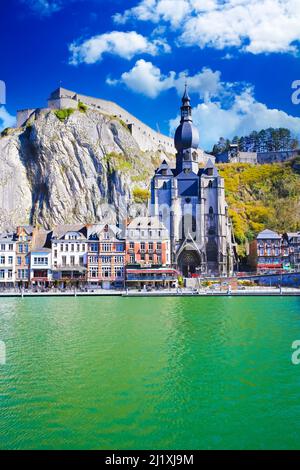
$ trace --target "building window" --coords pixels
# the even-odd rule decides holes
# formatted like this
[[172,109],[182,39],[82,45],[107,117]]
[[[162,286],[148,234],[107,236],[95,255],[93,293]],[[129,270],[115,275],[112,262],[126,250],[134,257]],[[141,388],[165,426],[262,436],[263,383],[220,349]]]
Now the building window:
[[92,243],[88,246],[90,247],[90,251],[93,252],[98,252],[98,244],[96,243]]
[[5,271],[4,270],[0,270],[0,279],[4,279],[5,277]]
[[8,258],[8,264],[11,265],[13,264],[13,258],[14,257],[10,256]]
[[23,244],[20,244],[18,248],[20,249],[18,249],[19,253],[23,253]]
[[19,255],[17,258],[17,264],[20,266],[22,263],[22,259]]
[[13,274],[12,270],[8,270],[8,279],[12,279],[13,275]]
[[71,244],[71,252],[74,252],[75,250],[75,245],[73,244]]
[[82,250],[84,253],[85,249],[85,244],[82,244]]
[[5,263],[5,256],[1,256],[0,259],[0,264],[4,265]]
[[111,267],[109,266],[106,266],[102,267],[102,275],[104,278],[108,278],[111,277]]
[[103,245],[102,243],[102,251],[105,252],[110,252],[111,250],[111,244],[104,243]]
[[71,266],[75,266],[75,256],[71,256],[70,258],[70,262]]
[[129,249],[134,249],[134,242],[130,242],[129,245]]
[[90,268],[90,277],[93,278],[98,278],[98,267],[96,266],[94,266]]
[[66,256],[62,256],[62,266],[65,267],[67,263],[66,258]]
[[114,270],[114,276],[117,278],[122,278],[124,274],[124,268],[122,267],[115,267]]

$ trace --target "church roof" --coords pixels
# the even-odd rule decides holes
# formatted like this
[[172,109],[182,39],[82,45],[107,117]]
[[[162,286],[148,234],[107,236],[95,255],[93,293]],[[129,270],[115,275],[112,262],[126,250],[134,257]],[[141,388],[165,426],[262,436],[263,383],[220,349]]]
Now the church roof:
[[199,145],[199,139],[200,141],[198,129],[195,127],[191,121],[182,121],[176,130],[175,135],[175,146],[178,151],[191,148],[197,149]]
[[167,160],[163,160],[163,161],[159,167],[156,171],[156,174],[162,174],[162,172],[164,172],[164,176],[173,176],[173,174],[172,170],[169,165],[166,161]]
[[[204,169],[200,170],[201,175],[207,175],[215,177],[218,177],[219,175],[218,171],[216,167],[210,158],[209,158]],[[212,174],[209,175],[210,171],[208,170],[212,170]]]

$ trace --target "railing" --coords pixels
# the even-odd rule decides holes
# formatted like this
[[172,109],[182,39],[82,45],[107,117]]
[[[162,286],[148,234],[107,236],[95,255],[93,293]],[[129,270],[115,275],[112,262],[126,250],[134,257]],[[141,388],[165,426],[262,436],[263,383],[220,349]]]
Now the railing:
[[83,264],[58,264],[58,265],[53,267],[53,270],[64,269],[71,269],[73,270],[85,268],[87,267]]

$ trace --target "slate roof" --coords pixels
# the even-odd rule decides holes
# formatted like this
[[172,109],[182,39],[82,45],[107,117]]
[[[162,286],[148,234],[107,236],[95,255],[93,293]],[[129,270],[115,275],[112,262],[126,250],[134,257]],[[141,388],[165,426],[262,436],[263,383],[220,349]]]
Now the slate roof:
[[84,238],[86,237],[86,231],[87,233],[86,225],[84,224],[61,224],[63,225],[58,225],[54,227],[52,236],[53,238],[62,239],[67,233],[72,232],[76,232],[81,233]]
[[265,229],[257,235],[257,239],[281,239],[281,235],[271,230],[267,229]]

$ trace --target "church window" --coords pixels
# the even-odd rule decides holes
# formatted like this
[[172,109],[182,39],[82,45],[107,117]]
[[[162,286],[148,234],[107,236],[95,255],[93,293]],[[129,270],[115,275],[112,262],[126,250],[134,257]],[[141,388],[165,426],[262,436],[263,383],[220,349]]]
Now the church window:
[[210,206],[209,211],[209,215],[213,215],[214,211],[212,207],[213,206]]
[[197,226],[196,222],[196,218],[194,217],[192,217],[192,232],[195,233],[196,231]]
[[210,188],[214,187],[213,186],[213,184],[211,180],[210,179],[208,186]]
[[209,176],[213,176],[213,168],[208,168],[207,171],[207,175]]

